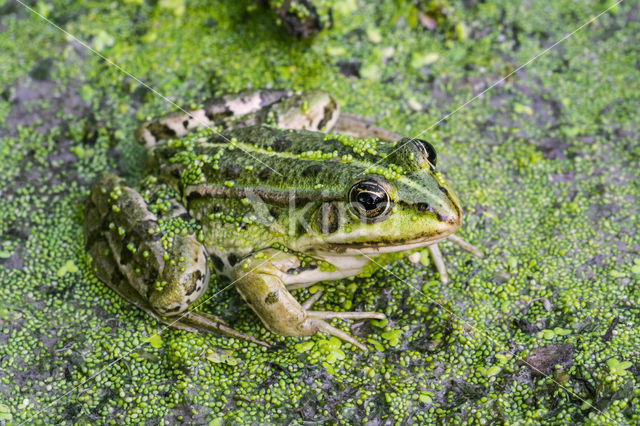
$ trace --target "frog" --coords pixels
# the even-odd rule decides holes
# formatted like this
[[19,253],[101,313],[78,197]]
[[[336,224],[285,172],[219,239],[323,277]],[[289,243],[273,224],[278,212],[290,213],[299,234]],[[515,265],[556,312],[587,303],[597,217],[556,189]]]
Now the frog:
[[303,337],[325,332],[367,352],[367,347],[349,333],[331,324],[332,319],[365,321],[386,319],[384,313],[363,311],[346,312],[312,310],[313,305],[323,296],[320,290],[304,301],[298,301],[291,292],[321,282],[330,283],[356,276],[386,254],[428,248],[443,282],[447,281],[446,268],[437,244],[446,238],[481,257],[481,251],[453,234],[459,229],[463,215],[459,197],[437,167],[437,154],[432,144],[422,139],[408,138],[375,125],[372,119],[341,112],[335,97],[323,90],[296,91],[273,89],[256,89],[217,97],[200,108],[180,110],[142,123],[135,137],[146,149],[145,176],[135,189],[113,173],[106,173],[92,185],[85,207],[86,248],[98,278],[127,301],[168,326],[188,331],[218,333],[269,347],[269,343],[235,329],[223,319],[200,309],[196,310],[213,274],[226,278],[270,332],[284,336]]

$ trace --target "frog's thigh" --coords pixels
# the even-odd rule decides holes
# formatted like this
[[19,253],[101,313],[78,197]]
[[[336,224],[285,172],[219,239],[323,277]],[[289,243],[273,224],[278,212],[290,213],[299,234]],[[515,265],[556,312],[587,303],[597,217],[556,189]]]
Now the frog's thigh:
[[188,324],[179,321],[172,323],[161,318],[154,310],[148,301],[143,298],[120,271],[107,242],[105,238],[97,238],[87,242],[87,251],[91,255],[96,275],[99,279],[105,283],[117,294],[124,300],[140,309],[159,322],[187,331],[194,332],[199,331]]
[[87,250],[94,260],[93,262],[97,277],[104,282],[116,293],[126,301],[134,305],[159,322],[167,326],[191,332],[206,331],[229,336],[248,341],[264,346],[269,347],[268,344],[250,335],[238,331],[228,326],[223,320],[216,316],[205,312],[185,312],[178,316],[172,317],[163,317],[157,314],[149,302],[141,296],[120,271],[114,258],[110,251],[107,241],[103,238],[98,238],[89,243]]
[[268,329],[278,334],[290,336],[301,336],[314,334],[317,330],[306,326],[305,321],[307,316],[306,312],[293,296],[289,293],[280,277],[282,269],[297,263],[296,257],[274,249],[268,249],[257,253],[239,263],[233,270],[233,277],[236,282],[236,288],[244,299],[256,313]]
[[184,137],[189,132],[199,129],[214,126],[224,122],[230,116],[240,117],[257,112],[278,102],[282,99],[291,96],[292,92],[285,90],[267,89],[243,91],[237,94],[230,94],[214,100],[203,108],[187,111],[183,109],[144,123],[136,132],[136,139],[147,148],[154,146],[161,140]]

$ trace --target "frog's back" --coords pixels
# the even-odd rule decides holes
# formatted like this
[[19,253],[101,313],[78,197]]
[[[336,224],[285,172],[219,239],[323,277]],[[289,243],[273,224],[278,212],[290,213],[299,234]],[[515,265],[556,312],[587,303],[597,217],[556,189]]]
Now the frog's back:
[[212,187],[218,187],[217,193],[235,193],[235,199],[243,191],[249,188],[265,195],[274,202],[288,204],[290,197],[313,200],[343,198],[345,186],[364,174],[384,167],[380,166],[385,156],[394,149],[396,142],[373,139],[362,139],[341,135],[299,130],[284,130],[263,126],[252,126],[226,132],[222,135],[201,136],[183,140],[170,141],[151,150],[149,166],[166,179],[172,181],[187,199],[197,197],[200,190],[207,189],[209,196],[213,195]]

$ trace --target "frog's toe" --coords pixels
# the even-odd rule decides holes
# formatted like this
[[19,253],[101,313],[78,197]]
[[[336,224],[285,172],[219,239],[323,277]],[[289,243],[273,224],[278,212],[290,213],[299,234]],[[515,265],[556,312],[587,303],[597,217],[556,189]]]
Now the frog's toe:
[[369,350],[362,343],[349,334],[337,328],[332,326],[324,320],[334,318],[349,319],[353,320],[368,319],[375,319],[382,320],[386,318],[385,314],[374,312],[344,312],[322,311],[307,311],[307,321],[315,328],[323,331],[344,341],[348,342],[366,352]]
[[363,344],[355,338],[349,334],[331,325],[325,321],[320,319],[309,319],[306,321],[311,322],[315,329],[323,331],[332,336],[334,336],[344,341],[349,343],[365,352],[368,352],[368,348]]
[[309,310],[313,305],[315,303],[322,297],[323,293],[323,291],[319,290],[310,297],[303,303],[301,305],[305,310]]
[[450,241],[454,243],[463,249],[473,254],[478,257],[483,257],[484,255],[482,251],[477,247],[473,245],[454,234],[451,234],[446,238]]
[[376,312],[346,312],[324,311],[307,311],[308,316],[309,318],[326,319],[336,318],[356,320],[365,319],[374,319],[383,320],[387,318],[384,314]]
[[441,279],[442,284],[446,284],[450,281],[448,275],[442,254],[437,244],[432,244],[427,247],[430,253],[433,262],[440,276],[440,281]]
[[221,334],[247,341],[269,348],[269,344],[250,335],[236,330],[230,327],[220,318],[214,315],[202,312],[191,312],[187,311],[176,320],[168,319],[175,328],[176,324],[191,326],[199,329],[217,334]]

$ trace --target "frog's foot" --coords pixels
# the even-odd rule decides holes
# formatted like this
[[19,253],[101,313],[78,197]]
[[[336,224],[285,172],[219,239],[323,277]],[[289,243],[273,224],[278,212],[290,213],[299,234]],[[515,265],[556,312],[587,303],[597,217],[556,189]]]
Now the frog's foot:
[[370,138],[374,137],[386,140],[395,141],[401,140],[403,136],[394,132],[375,126],[373,119],[346,113],[341,113],[338,122],[335,127],[335,131],[342,134],[364,138]]
[[385,319],[384,314],[373,312],[339,312],[311,311],[307,310],[320,296],[314,295],[302,305],[289,293],[281,277],[286,275],[285,271],[299,266],[300,262],[297,256],[272,249],[268,249],[256,253],[245,259],[234,268],[234,277],[237,289],[244,299],[252,308],[271,332],[286,336],[310,336],[322,331],[346,341],[363,350],[368,351],[365,346],[349,334],[330,325],[326,320],[337,318],[348,320],[375,319]]
[[377,319],[381,320],[386,318],[385,314],[374,312],[345,312],[323,311],[310,311],[311,306],[321,298],[323,291],[317,291],[300,306],[307,311],[308,319],[315,323],[315,327],[352,344],[366,352],[368,350],[359,341],[343,331],[328,324],[325,320],[335,318],[356,320],[371,319]]
[[[436,243],[428,246],[428,249],[435,266],[440,276],[440,279],[443,284],[447,284],[449,282],[449,278],[441,251]],[[446,238],[466,250],[479,257],[483,257],[482,251],[476,247],[465,241],[456,235],[452,234]]]

